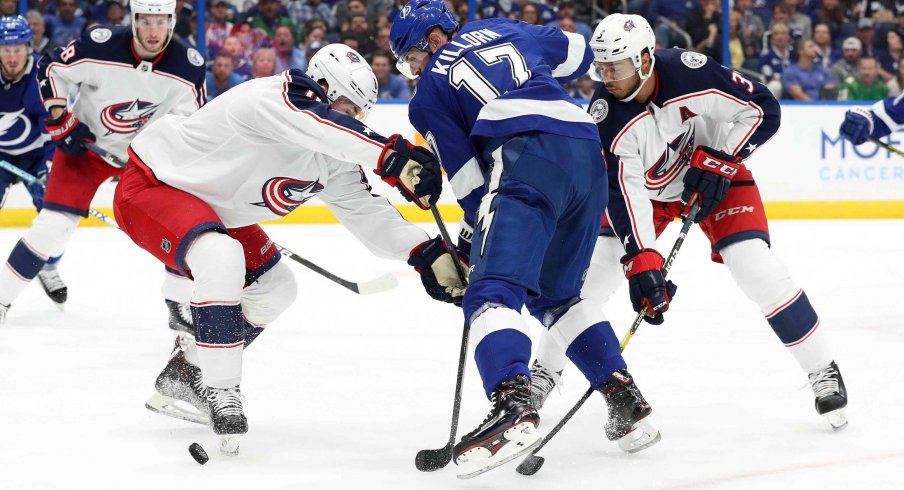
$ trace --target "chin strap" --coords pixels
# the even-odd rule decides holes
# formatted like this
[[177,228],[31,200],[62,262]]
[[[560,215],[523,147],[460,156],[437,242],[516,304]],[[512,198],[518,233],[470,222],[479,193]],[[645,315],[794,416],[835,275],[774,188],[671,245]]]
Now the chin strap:
[[652,77],[654,71],[655,63],[655,57],[651,57],[651,66],[648,74],[644,75],[641,70],[643,68],[638,68],[638,73],[640,77],[640,82],[638,86],[634,92],[625,98],[618,99],[623,102],[628,102],[634,99],[643,87],[647,80]]

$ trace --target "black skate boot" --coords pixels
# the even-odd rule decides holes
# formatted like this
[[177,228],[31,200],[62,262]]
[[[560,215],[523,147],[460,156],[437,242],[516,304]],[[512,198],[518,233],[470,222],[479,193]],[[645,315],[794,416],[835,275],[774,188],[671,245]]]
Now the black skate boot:
[[836,432],[848,426],[844,409],[847,404],[846,388],[836,362],[832,361],[828,367],[819,371],[809,374],[809,381],[815,395],[815,406],[818,413],[826,417]]
[[608,440],[618,441],[619,447],[626,452],[633,453],[640,451],[655,444],[661,440],[661,434],[645,419],[651,414],[652,410],[635,384],[632,377],[625,368],[613,373],[605,385],[597,389],[603,394],[608,406],[608,419],[605,429]]
[[188,362],[177,340],[177,344],[165,368],[158,376],[155,383],[156,392],[146,403],[146,408],[157,413],[209,426],[210,421],[209,417],[208,388],[203,382],[200,368]]
[[530,379],[524,375],[519,375],[500,384],[492,395],[492,409],[484,421],[473,431],[463,437],[453,448],[454,461],[463,469],[457,478],[464,479],[476,476],[525,454],[541,441],[542,437],[536,429],[540,419],[530,400]]
[[60,307],[68,300],[68,289],[66,285],[62,280],[59,273],[55,268],[50,270],[42,270],[38,272],[38,277],[43,289],[49,298]]
[[243,412],[242,397],[239,386],[231,388],[208,388],[208,401],[210,406],[209,413],[214,432],[221,437],[220,446],[221,452],[232,455],[237,455],[239,451],[240,436],[248,432],[247,420]]
[[194,337],[194,329],[192,316],[190,308],[190,303],[180,303],[173,301],[167,300],[166,303],[169,313],[169,328],[174,331],[187,333]]
[[531,398],[534,408],[539,411],[542,408],[551,392],[560,382],[562,371],[553,372],[535,360],[531,367]]

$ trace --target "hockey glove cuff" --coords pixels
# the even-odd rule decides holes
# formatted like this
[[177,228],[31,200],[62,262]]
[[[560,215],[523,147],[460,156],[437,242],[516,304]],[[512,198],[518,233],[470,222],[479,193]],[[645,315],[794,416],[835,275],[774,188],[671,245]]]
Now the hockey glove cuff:
[[681,198],[684,214],[689,213],[691,200],[695,194],[700,208],[694,222],[700,222],[715,210],[726,196],[732,180],[742,167],[742,156],[733,156],[706,146],[697,146],[691,158],[690,167],[684,177],[684,188]]
[[459,234],[456,247],[459,258],[465,265],[466,269],[470,264],[470,258],[473,235],[473,229],[463,218],[460,223]]
[[664,322],[663,313],[668,310],[670,302],[677,290],[677,286],[670,281],[666,281],[661,270],[665,259],[654,249],[644,249],[633,255],[626,255],[621,260],[625,274],[629,281],[629,293],[634,311],[639,312],[644,311],[644,320],[651,324],[658,325]]
[[429,209],[439,198],[442,188],[442,180],[439,161],[430,151],[413,145],[397,134],[390,137],[381,154],[375,173],[381,176],[383,181],[399,190],[408,201],[413,202],[423,209]]
[[460,279],[451,255],[439,236],[420,244],[411,251],[410,257],[407,263],[415,268],[420,275],[425,290],[433,299],[461,306],[464,293],[466,286]]
[[57,148],[66,153],[75,156],[82,156],[88,151],[83,145],[84,141],[95,142],[96,138],[87,125],[82,122],[68,111],[64,111],[58,118],[49,117],[45,118],[45,125],[48,132]]

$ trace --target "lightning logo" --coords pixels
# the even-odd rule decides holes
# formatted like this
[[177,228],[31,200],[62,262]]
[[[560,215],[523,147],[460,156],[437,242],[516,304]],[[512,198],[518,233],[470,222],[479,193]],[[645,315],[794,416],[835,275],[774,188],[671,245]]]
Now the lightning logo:
[[503,167],[502,163],[501,148],[494,155],[496,163],[492,166],[489,185],[487,194],[481,200],[478,212],[478,220],[477,225],[481,231],[481,241],[480,256],[484,256],[485,247],[489,237],[489,229],[491,228],[495,215],[495,209],[493,209],[493,204],[498,192]]
[[16,112],[4,113],[0,114],[0,149],[5,148],[12,148],[21,144],[28,138],[32,131],[32,126],[30,120],[24,114],[24,108]]

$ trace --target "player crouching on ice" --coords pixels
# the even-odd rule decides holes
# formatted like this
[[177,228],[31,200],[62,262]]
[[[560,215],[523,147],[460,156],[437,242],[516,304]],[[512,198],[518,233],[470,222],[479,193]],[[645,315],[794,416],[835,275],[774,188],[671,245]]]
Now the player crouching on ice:
[[221,450],[237,453],[239,435],[248,431],[240,390],[243,350],[295,300],[297,284],[289,267],[279,261],[280,255],[258,223],[286,215],[315,195],[377,256],[406,260],[418,270],[429,294],[440,301],[461,303],[464,286],[457,277],[452,258],[438,237],[431,240],[422,229],[405,221],[387,199],[372,195],[362,165],[366,165],[420,206],[428,209],[442,191],[439,164],[432,153],[413,146],[397,134],[387,140],[360,122],[376,102],[377,80],[364,58],[348,47],[337,43],[321,49],[311,61],[306,74],[297,70],[243,83],[220,96],[191,116],[168,115],[145,130],[131,143],[129,164],[115,193],[114,210],[122,229],[140,246],[169,266],[195,279],[191,305],[196,341],[177,349],[155,385],[161,396],[186,401],[205,413],[215,433],[221,436]]
[[[620,439],[651,412],[627,372],[613,329],[597,305],[579,295],[607,200],[607,180],[597,128],[589,116],[560,86],[588,72],[593,57],[582,36],[499,17],[469,23],[461,28],[441,0],[413,0],[404,7],[394,22],[389,37],[403,74],[419,78],[416,92],[409,106],[409,119],[438,155],[465,215],[465,229],[473,225],[473,248],[463,233],[470,255],[471,281],[462,306],[475,350],[475,361],[492,408],[485,420],[453,447],[454,460],[460,467],[459,479],[475,476],[522,455],[540,442],[539,418],[531,397],[530,359],[531,347],[528,325],[521,313],[523,306],[547,327],[594,388],[602,392],[610,406],[607,434]],[[652,428],[636,439],[630,450],[638,450],[659,441],[659,432]]]
[[[676,287],[660,273],[664,260],[656,246],[656,238],[684,211],[694,196],[701,207],[695,219],[712,244],[712,260],[726,265],[742,291],[758,305],[769,325],[810,379],[818,414],[825,415],[835,430],[845,427],[846,389],[828,343],[826,332],[803,290],[794,282],[785,264],[771,250],[766,216],[757,186],[744,161],[775,134],[780,124],[780,106],[767,88],[746,78],[703,55],[678,49],[655,49],[655,35],[646,20],[636,15],[613,14],[605,18],[597,27],[590,42],[600,80],[588,111],[599,127],[610,178],[610,197],[604,230],[597,242],[584,294],[604,304],[627,275],[634,311],[647,307],[655,314],[646,321],[660,324]],[[561,370],[567,361],[554,342],[543,341],[535,368],[550,374]],[[545,400],[554,383],[537,395]]]

